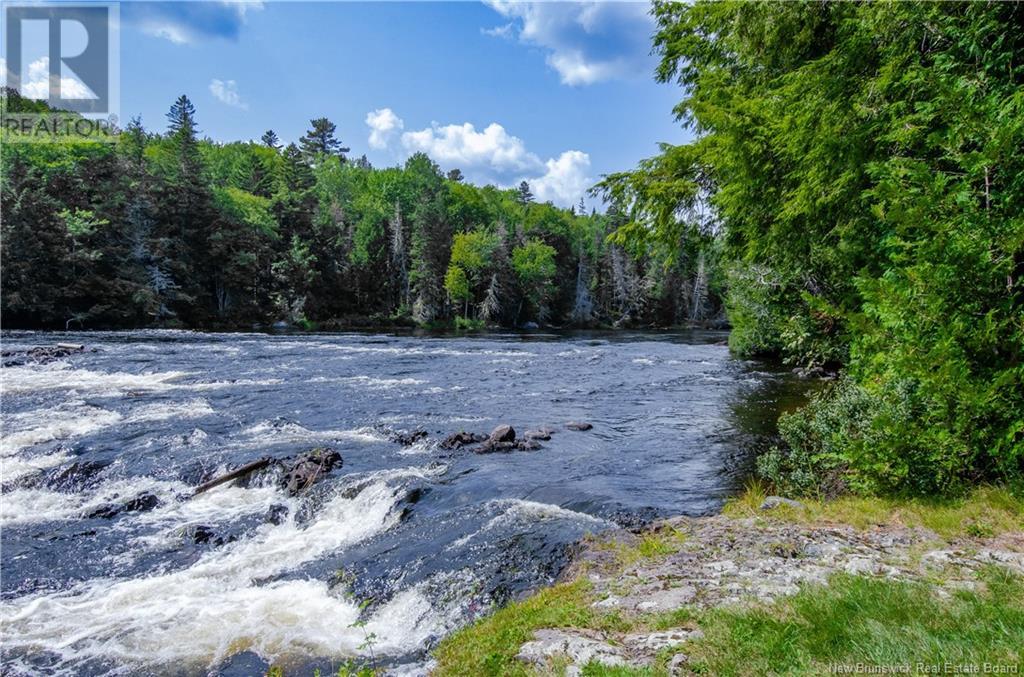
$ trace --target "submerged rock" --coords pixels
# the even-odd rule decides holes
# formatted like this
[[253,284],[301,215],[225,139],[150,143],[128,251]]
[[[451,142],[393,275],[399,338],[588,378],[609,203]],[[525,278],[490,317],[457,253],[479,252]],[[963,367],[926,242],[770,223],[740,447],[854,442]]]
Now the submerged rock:
[[528,430],[523,435],[524,438],[530,440],[548,441],[551,439],[552,431],[546,428],[535,430]]
[[580,422],[574,421],[569,423],[565,426],[568,430],[577,431],[588,431],[592,429],[593,425],[587,422]]
[[86,351],[83,345],[59,343],[53,346],[39,346],[21,350],[14,350],[4,351],[0,356],[6,358],[3,363],[4,367],[17,366],[23,366],[27,364],[44,364],[76,354]]
[[318,480],[330,472],[333,468],[342,466],[343,461],[341,455],[333,449],[326,447],[320,447],[301,454],[297,457],[283,477],[282,484],[288,494],[294,496],[306,490]]
[[213,528],[206,525],[198,524],[200,525],[189,525],[181,528],[177,533],[184,540],[196,544],[201,544],[212,543],[218,545],[222,543],[222,539],[219,538]]
[[399,444],[404,447],[408,447],[413,445],[417,442],[427,437],[427,432],[423,430],[418,430],[410,432],[395,432],[391,437],[392,441]]
[[124,503],[120,504],[108,504],[100,507],[86,514],[84,518],[91,519],[111,519],[124,513],[133,512],[143,512],[151,510],[158,506],[160,502],[159,498],[155,495],[149,492],[144,492]]

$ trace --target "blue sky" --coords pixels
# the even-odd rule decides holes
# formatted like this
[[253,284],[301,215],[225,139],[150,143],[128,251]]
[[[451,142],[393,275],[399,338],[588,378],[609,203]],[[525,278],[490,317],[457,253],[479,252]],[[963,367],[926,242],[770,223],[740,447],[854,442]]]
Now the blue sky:
[[121,3],[121,118],[140,115],[146,128],[163,130],[167,107],[182,92],[195,102],[200,131],[216,140],[256,139],[270,127],[286,142],[299,139],[312,117],[327,116],[338,125],[338,135],[356,156],[365,153],[376,166],[395,164],[417,150],[426,150],[445,170],[457,166],[473,181],[510,185],[525,177],[541,198],[569,205],[601,174],[631,167],[641,158],[656,154],[659,141],[681,142],[686,135],[670,114],[680,94],[676,86],[654,83],[650,41],[653,26],[644,3],[414,2]]

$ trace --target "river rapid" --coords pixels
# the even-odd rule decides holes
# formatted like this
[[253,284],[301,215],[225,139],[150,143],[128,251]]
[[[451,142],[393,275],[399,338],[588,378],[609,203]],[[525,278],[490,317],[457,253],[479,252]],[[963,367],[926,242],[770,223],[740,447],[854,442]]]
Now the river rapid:
[[[89,350],[56,361],[2,368],[2,501],[0,505],[0,613],[4,670],[12,674],[261,674],[271,662],[296,675],[331,670],[354,656],[405,673],[422,673],[432,646],[446,634],[498,605],[554,580],[580,537],[619,525],[634,526],[661,515],[709,513],[740,485],[750,468],[751,448],[793,396],[797,385],[763,365],[731,359],[720,332],[517,334],[454,338],[354,334],[280,335],[146,331],[115,333],[4,333],[4,351],[63,342],[84,344]],[[296,498],[287,495],[269,472],[188,498],[197,484],[259,457],[287,458],[320,445],[339,451],[344,464]],[[541,450],[485,454],[439,448],[440,439],[460,430],[485,433],[505,422],[520,432],[548,425],[557,431]],[[419,430],[429,435],[408,447],[395,441],[395,434]],[[565,430],[569,421],[589,421],[592,431]]]

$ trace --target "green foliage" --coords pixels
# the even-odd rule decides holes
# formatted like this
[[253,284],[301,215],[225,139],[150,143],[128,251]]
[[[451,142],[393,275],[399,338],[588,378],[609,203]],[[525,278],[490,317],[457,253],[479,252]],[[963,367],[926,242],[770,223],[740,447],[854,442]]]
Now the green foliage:
[[453,264],[449,266],[445,276],[444,286],[449,296],[453,301],[460,302],[468,300],[470,296],[470,291],[469,282],[463,268]]
[[454,237],[451,252],[451,265],[460,267],[469,274],[476,276],[486,269],[490,261],[493,252],[497,245],[497,241],[494,235],[484,232],[475,231],[467,233],[457,233]]
[[454,329],[458,332],[471,332],[483,330],[485,326],[484,320],[468,318],[460,316],[457,316],[454,321]]
[[951,492],[980,479],[1012,481],[1024,475],[1024,153],[1024,41],[1014,4],[882,3],[655,2],[658,80],[679,82],[686,94],[674,111],[697,137],[685,146],[668,146],[634,171],[610,175],[596,188],[624,209],[613,239],[628,248],[675,248],[684,259],[709,231],[722,241],[732,348],[739,356],[778,355],[793,365],[846,365],[852,380],[780,424],[788,446],[761,460],[761,472],[791,491],[831,492],[846,486],[862,491]]

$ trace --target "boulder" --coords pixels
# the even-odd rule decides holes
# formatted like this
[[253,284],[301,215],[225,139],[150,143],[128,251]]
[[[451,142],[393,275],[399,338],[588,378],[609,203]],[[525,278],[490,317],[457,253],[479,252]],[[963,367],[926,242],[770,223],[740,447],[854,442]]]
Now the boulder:
[[574,421],[565,425],[568,430],[579,431],[587,431],[592,429],[593,425],[589,423],[585,422],[581,422]]
[[438,445],[443,449],[450,450],[457,449],[482,442],[488,439],[487,436],[461,431],[448,436]]
[[805,508],[804,504],[792,499],[776,496],[769,496],[764,499],[760,506],[760,510],[771,510],[783,505],[795,509],[801,509]]
[[336,467],[340,467],[343,463],[341,455],[333,449],[325,447],[310,450],[299,455],[282,478],[281,482],[288,494],[294,496],[304,491]]
[[495,443],[506,442],[510,442],[514,441],[516,437],[516,433],[512,426],[505,424],[498,426],[493,430],[488,438],[488,442]]
[[546,430],[528,430],[523,435],[524,438],[528,440],[534,440],[547,441],[551,439],[551,433]]

